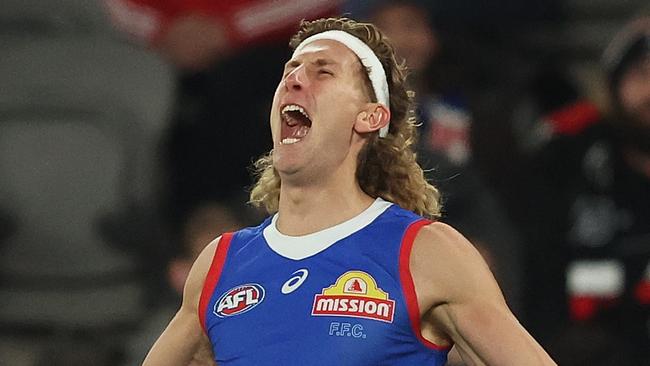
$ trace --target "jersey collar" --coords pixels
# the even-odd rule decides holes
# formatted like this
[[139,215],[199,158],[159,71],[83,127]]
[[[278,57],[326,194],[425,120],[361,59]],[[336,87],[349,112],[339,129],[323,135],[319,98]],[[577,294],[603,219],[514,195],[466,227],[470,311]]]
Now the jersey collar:
[[277,212],[273,217],[270,224],[264,229],[263,234],[266,241],[271,249],[280,256],[295,260],[299,260],[307,258],[323,251],[340,240],[362,229],[371,223],[380,215],[393,204],[378,197],[368,208],[358,215],[344,222],[317,232],[301,236],[290,236],[283,234],[277,230],[276,223],[278,216]]

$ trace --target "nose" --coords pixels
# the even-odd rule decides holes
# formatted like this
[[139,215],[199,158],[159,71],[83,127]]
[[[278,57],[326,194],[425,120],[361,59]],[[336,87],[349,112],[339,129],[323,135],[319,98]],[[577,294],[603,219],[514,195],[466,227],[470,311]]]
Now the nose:
[[308,79],[304,65],[300,65],[294,69],[286,76],[285,81],[285,85],[288,90],[292,90],[297,91],[301,90],[302,88],[308,85]]

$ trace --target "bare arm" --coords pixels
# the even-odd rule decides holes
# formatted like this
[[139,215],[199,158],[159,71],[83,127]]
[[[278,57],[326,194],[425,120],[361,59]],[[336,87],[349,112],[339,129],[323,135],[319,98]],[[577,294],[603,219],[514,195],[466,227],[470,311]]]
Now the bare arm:
[[183,300],[181,307],[165,330],[155,343],[144,361],[143,366],[169,366],[188,365],[191,361],[205,364],[212,361],[206,359],[205,354],[213,355],[207,337],[203,331],[199,321],[198,312],[199,301],[205,278],[209,269],[217,245],[220,238],[217,238],[204,249],[195,262],[190,272],[184,289]]
[[410,258],[410,265],[422,318],[422,333],[425,338],[435,343],[447,344],[453,342],[464,362],[470,365],[531,365],[556,365],[544,350],[520,324],[508,308],[500,290],[492,274],[480,255],[466,239],[452,228],[442,223],[434,223],[422,228],[415,241]]

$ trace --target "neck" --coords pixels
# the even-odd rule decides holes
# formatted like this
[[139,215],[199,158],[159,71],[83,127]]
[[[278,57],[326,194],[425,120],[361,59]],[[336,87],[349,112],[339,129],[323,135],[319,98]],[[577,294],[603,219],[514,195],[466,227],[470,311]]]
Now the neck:
[[286,235],[297,236],[317,232],[344,222],[358,215],[371,205],[374,199],[362,191],[353,174],[333,174],[329,177],[347,177],[347,179],[336,179],[332,178],[306,185],[294,185],[289,182],[283,182],[281,187],[278,216],[276,224],[279,231]]

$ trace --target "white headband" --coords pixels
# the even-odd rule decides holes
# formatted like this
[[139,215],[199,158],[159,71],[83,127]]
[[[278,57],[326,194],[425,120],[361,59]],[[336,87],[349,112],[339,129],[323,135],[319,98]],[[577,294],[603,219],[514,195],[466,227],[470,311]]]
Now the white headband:
[[[308,44],[314,41],[326,39],[336,41],[343,44],[358,56],[363,66],[368,70],[368,75],[378,102],[382,104],[390,110],[389,95],[389,91],[385,71],[381,63],[371,48],[360,39],[344,31],[336,30],[329,30],[311,36],[302,41],[295,49],[294,55],[304,48]],[[384,137],[388,134],[389,123],[381,128],[379,132],[379,137]]]

